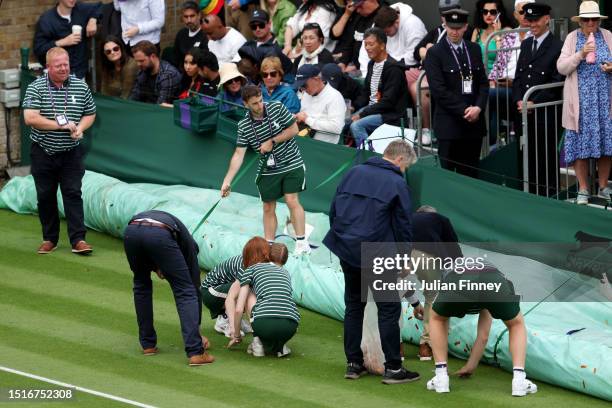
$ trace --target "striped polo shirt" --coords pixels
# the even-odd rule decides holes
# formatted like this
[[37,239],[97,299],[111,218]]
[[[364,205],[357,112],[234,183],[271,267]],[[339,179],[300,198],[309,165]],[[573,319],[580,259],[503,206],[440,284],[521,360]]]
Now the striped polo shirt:
[[[281,102],[274,101],[264,104],[264,116],[263,120],[257,120],[253,119],[250,111],[247,111],[244,118],[238,122],[238,128],[237,147],[249,147],[258,153],[261,144],[275,136],[293,124],[296,120],[293,116]],[[276,162],[276,168],[268,168],[266,164],[268,155],[261,155],[258,166],[258,175],[268,175],[281,174],[302,167],[304,163],[296,142],[293,138],[284,142],[275,144],[272,151]]]
[[292,293],[291,280],[288,272],[283,268],[271,263],[260,263],[251,266],[238,275],[241,286],[250,285],[256,296],[257,300],[252,312],[253,319],[262,318],[287,318],[299,322],[300,316],[295,303],[292,298]]
[[226,260],[215,266],[211,271],[207,273],[205,278],[201,285],[202,288],[206,289],[229,283],[233,283],[237,278],[238,274],[243,271],[242,264],[243,266],[243,259],[242,255],[237,255]]
[[[22,105],[22,109],[38,110],[43,117],[55,121],[56,115],[65,114],[68,120],[78,124],[83,116],[96,114],[96,107],[90,90],[86,82],[71,75],[61,88],[57,88],[45,75],[40,77],[30,84],[26,91]],[[81,141],[72,139],[68,130],[39,130],[32,127],[30,135],[31,140],[38,144],[48,155],[69,150],[78,145]]]

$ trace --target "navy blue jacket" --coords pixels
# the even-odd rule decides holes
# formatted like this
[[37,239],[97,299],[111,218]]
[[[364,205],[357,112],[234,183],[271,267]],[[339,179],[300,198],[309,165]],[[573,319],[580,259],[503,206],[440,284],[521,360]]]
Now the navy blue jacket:
[[56,7],[48,10],[41,15],[37,23],[33,45],[33,50],[40,63],[45,67],[47,51],[55,46],[55,41],[62,39],[71,34],[73,25],[80,25],[82,29],[81,43],[65,48],[69,55],[69,59],[72,73],[78,78],[83,79],[87,73],[88,67],[88,43],[86,35],[86,27],[90,18],[100,19],[101,15],[100,3],[94,3],[92,4],[77,2],[72,10],[70,22],[59,15]]
[[413,236],[412,247],[434,256],[442,258],[450,257],[454,259],[464,256],[458,243],[458,238],[453,226],[448,218],[438,213],[417,212],[412,215]]
[[373,157],[361,165],[353,167],[343,178],[338,187],[329,212],[330,230],[322,242],[343,261],[356,268],[361,267],[361,242],[412,242],[411,216],[412,208],[410,191],[403,175],[398,167],[380,157]]

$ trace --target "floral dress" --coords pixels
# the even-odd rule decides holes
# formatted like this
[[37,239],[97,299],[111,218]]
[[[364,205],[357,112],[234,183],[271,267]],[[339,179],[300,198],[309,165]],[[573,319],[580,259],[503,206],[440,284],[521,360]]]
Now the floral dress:
[[[607,61],[612,61],[612,56],[600,30],[595,35],[596,47],[596,64],[588,64],[584,59],[577,68],[580,110],[579,115],[579,125],[578,132],[566,129],[565,142],[565,153],[567,162],[572,163],[577,159],[599,158],[603,156],[612,156],[612,118],[610,114],[610,110],[612,83],[612,74],[606,73],[601,69],[601,64]],[[578,31],[577,47],[576,51],[582,50],[587,40],[582,31]]]

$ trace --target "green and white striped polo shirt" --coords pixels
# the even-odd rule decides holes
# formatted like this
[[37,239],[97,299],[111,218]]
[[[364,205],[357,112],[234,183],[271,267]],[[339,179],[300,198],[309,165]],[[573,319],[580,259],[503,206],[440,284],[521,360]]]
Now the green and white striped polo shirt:
[[201,285],[203,289],[208,289],[210,287],[216,287],[223,284],[232,283],[236,280],[239,273],[243,271],[242,264],[243,266],[243,259],[242,255],[237,255],[226,260],[215,266],[211,271],[207,273],[205,278]]
[[[261,144],[275,136],[293,124],[296,120],[293,116],[281,102],[274,101],[269,103],[265,103],[265,116],[263,120],[254,120],[248,110],[245,114],[245,118],[238,122],[238,128],[237,147],[249,147],[258,153]],[[276,161],[276,168],[267,168],[266,163],[267,155],[261,155],[258,167],[257,175],[268,175],[281,174],[302,167],[304,163],[296,142],[293,138],[289,140],[275,145],[272,152]]]
[[300,322],[300,316],[295,303],[292,298],[292,293],[291,280],[288,272],[283,268],[271,263],[260,263],[251,266],[238,275],[241,286],[250,285],[257,298],[252,314],[254,319],[267,317],[291,319]]
[[[62,88],[58,88],[49,81],[47,74],[40,77],[30,84],[26,91],[22,105],[23,109],[38,110],[42,116],[55,121],[56,115],[65,114],[68,120],[78,124],[83,116],[96,114],[96,107],[90,89],[84,81],[71,75]],[[39,144],[48,155],[69,150],[78,145],[80,141],[71,139],[69,130],[39,130],[31,127],[30,139]]]

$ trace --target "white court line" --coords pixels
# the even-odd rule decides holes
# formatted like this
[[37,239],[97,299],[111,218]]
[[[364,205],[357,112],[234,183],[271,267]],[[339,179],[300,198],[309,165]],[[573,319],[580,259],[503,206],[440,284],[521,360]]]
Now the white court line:
[[4,371],[10,373],[38,380],[63,387],[72,389],[104,398],[139,407],[146,408],[158,408],[154,406],[141,403],[101,392],[78,386],[58,381],[28,373],[12,369],[4,366],[0,366],[0,371]]

